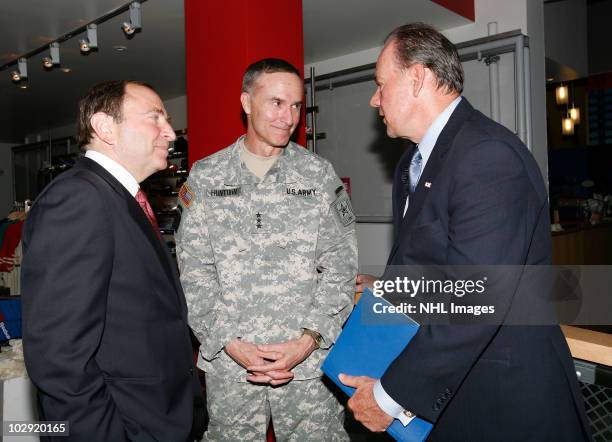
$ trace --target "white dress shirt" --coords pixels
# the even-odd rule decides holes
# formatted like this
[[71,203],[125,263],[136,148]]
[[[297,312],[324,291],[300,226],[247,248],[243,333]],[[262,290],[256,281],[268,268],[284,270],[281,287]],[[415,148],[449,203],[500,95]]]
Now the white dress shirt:
[[84,156],[94,161],[106,170],[124,186],[132,196],[135,196],[139,189],[139,184],[135,178],[121,165],[107,156],[99,152],[92,150],[87,150]]
[[[461,100],[461,96],[459,96],[444,109],[429,127],[420,143],[417,146],[422,158],[421,168],[421,172],[424,170],[428,160],[440,134],[447,123],[454,110]],[[405,203],[403,216],[405,216],[409,203],[409,197],[407,197]]]

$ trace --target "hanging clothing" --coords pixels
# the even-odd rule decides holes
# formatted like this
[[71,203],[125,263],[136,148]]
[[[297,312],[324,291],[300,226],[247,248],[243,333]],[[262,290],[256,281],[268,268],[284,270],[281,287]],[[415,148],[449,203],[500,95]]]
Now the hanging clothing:
[[13,222],[9,222],[4,234],[1,247],[0,248],[0,272],[11,272],[14,265],[15,250],[21,241],[21,235],[24,222],[23,220],[17,220]]

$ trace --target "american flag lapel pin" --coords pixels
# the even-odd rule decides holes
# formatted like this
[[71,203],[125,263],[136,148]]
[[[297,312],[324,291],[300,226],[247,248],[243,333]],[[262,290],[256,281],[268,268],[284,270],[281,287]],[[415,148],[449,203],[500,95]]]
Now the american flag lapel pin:
[[432,183],[430,182],[425,182],[424,186],[427,188],[431,188]]

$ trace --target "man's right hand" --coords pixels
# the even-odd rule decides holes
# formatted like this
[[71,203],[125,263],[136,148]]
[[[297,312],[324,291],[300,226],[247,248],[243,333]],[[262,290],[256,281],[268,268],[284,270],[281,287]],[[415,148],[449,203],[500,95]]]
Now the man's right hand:
[[248,342],[243,341],[240,339],[236,338],[225,345],[224,350],[234,361],[244,368],[253,365],[261,365],[267,362],[260,356],[256,345]]
[[356,292],[361,293],[365,288],[369,288],[372,289],[375,281],[379,279],[378,277],[372,275],[366,274],[358,274],[356,280]]
[[[240,339],[236,338],[225,345],[224,350],[234,361],[245,369],[249,366],[259,366],[271,364],[276,353],[272,352],[267,353],[259,350],[255,344],[243,341]],[[284,380],[287,382],[293,378],[293,373],[289,370],[287,371],[275,371],[269,374],[262,372],[247,372],[247,380],[254,383],[263,383],[268,384],[272,381],[278,382]]]

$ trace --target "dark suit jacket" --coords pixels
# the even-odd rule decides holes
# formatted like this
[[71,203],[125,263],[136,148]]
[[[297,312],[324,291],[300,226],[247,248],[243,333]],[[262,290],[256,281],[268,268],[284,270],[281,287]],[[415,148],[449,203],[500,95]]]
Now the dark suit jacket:
[[[454,441],[510,441],[541,440],[572,441],[588,439],[584,408],[568,348],[558,326],[509,326],[425,325],[381,378],[383,388],[398,404],[435,424],[429,440]],[[396,234],[388,265],[492,265],[551,264],[551,245],[547,193],[538,167],[529,151],[514,134],[475,110],[463,98],[440,135],[412,196],[406,216],[402,219],[405,197],[401,175],[410,162],[412,151],[406,152],[396,169],[394,187],[394,218]]]
[[23,235],[22,291],[24,352],[27,371],[39,391],[40,420],[69,420],[71,441],[185,441],[191,431],[194,399],[201,394],[193,360],[186,314],[186,305],[176,269],[166,248],[159,239],[138,203],[116,179],[94,161],[84,157],[70,170],[59,176],[40,194],[28,216]]

